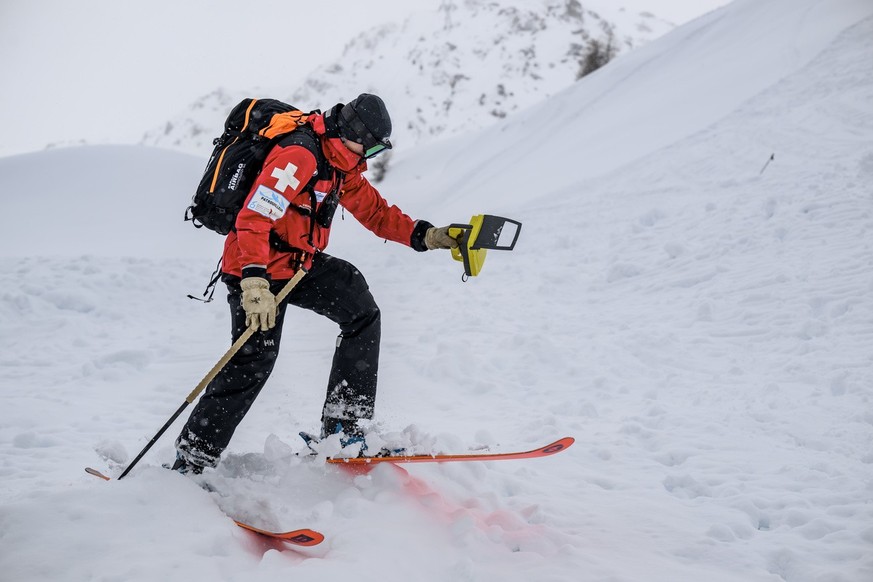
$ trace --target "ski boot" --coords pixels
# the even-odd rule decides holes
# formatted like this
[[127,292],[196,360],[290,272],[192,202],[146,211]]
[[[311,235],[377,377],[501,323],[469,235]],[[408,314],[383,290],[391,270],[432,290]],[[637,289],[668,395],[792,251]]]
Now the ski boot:
[[324,418],[320,437],[304,432],[298,433],[311,451],[310,455],[325,454],[319,444],[330,436],[340,435],[339,444],[341,449],[336,457],[382,457],[402,455],[405,449],[401,448],[393,449],[381,447],[375,453],[371,452],[365,433],[355,420]]
[[190,462],[186,460],[180,455],[177,453],[176,459],[172,465],[167,464],[163,464],[163,467],[178,472],[183,475],[198,475],[202,474],[204,467]]
[[324,418],[322,427],[321,436],[322,439],[335,434],[340,434],[340,443],[343,449],[360,443],[362,454],[366,449],[366,440],[362,429],[355,420],[342,419]]

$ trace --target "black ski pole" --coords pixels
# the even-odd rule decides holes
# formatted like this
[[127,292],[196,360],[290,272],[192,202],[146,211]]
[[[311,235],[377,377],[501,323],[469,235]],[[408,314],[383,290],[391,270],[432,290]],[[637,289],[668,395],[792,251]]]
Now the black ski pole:
[[[213,367],[188,396],[184,402],[127,467],[118,478],[119,480],[125,477],[131,470],[150,449],[186,408],[190,404],[195,400],[200,393],[218,374],[236,353],[256,331],[254,327],[248,327],[231,347]],[[276,297],[277,306],[282,302],[305,275],[306,271],[301,267],[290,281],[289,280]]]
[[190,403],[187,399],[183,403],[172,416],[154,436],[143,449],[134,459],[122,473],[118,478],[119,480],[125,477],[138,462],[151,448]]
[[759,173],[759,176],[762,175],[772,161],[774,161],[775,157],[775,153],[772,153],[770,157],[765,164]]

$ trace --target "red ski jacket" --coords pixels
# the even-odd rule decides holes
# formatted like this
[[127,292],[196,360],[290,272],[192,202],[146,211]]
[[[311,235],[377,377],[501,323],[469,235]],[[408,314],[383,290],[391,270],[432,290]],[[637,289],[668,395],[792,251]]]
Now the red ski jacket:
[[[271,150],[236,220],[236,230],[227,235],[224,248],[222,272],[239,277],[268,275],[274,280],[289,280],[296,271],[299,254],[277,249],[271,242],[271,231],[286,245],[305,252],[303,266],[309,269],[313,253],[324,250],[329,242],[329,229],[316,224],[310,238],[312,197],[304,188],[317,171],[317,159],[307,148],[299,145],[283,146],[279,144]],[[412,237],[417,223],[395,206],[389,205],[372,185],[360,174],[367,169],[366,163],[346,148],[339,138],[325,138],[324,115],[317,115],[309,123],[319,138],[321,148],[328,162],[342,173],[333,172],[339,181],[336,185],[330,180],[319,180],[314,185],[317,203],[316,212],[332,188],[339,188],[339,205],[345,208],[368,229],[380,237],[413,247]]]

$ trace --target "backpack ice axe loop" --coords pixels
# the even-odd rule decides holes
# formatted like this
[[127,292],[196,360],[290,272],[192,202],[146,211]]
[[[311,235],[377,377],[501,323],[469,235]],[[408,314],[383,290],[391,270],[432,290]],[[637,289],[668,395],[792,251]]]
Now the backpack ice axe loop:
[[[449,235],[458,240],[458,248],[452,250],[452,256],[455,260],[463,263],[464,267],[462,281],[466,282],[471,276],[477,276],[481,270],[483,266],[487,250],[513,250],[520,234],[521,228],[521,223],[514,220],[492,215],[475,215],[471,219],[469,224],[450,224],[449,229]],[[505,228],[509,224],[512,228]]]

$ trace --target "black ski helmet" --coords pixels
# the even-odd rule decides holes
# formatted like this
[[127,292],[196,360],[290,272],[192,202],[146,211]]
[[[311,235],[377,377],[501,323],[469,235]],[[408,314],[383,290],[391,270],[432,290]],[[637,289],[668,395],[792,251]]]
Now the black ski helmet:
[[386,106],[381,98],[372,94],[364,93],[342,107],[337,120],[341,135],[346,139],[364,145],[364,158],[370,158],[387,149],[391,149],[392,145],[389,140],[392,129],[391,121]]

